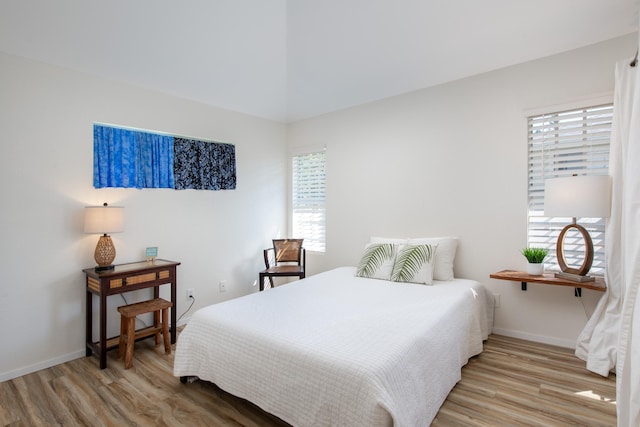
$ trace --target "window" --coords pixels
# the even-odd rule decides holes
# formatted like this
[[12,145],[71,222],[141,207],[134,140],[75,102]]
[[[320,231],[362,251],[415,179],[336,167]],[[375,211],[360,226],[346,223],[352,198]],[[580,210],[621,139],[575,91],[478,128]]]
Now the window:
[[[528,142],[529,146],[528,171],[528,245],[550,249],[545,262],[548,269],[559,271],[555,249],[558,236],[563,227],[571,222],[571,218],[544,217],[544,179],[576,175],[608,175],[610,137],[613,111],[612,103],[601,105],[544,114],[539,114],[528,117]],[[588,230],[593,240],[594,248],[594,259],[591,273],[597,275],[604,274],[604,242],[605,220],[601,218],[577,218],[577,222]],[[572,236],[569,232],[565,237],[565,257],[568,264],[574,266],[581,265],[584,254],[583,240],[579,232]]]
[[326,158],[325,149],[292,156],[292,237],[305,239],[304,246],[307,250],[325,252],[325,206],[326,202],[325,189],[325,170]]

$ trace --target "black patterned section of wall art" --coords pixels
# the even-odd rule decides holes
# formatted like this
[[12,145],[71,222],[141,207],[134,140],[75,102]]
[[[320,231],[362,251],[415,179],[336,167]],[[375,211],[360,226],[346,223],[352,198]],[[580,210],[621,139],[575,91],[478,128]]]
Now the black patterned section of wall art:
[[224,190],[232,190],[236,188],[236,170],[235,145],[213,142],[175,137],[174,142],[174,189]]

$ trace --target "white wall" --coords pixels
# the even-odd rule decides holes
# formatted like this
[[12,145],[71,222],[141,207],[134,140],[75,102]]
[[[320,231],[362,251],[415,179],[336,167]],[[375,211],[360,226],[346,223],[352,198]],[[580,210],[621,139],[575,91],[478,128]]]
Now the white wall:
[[308,254],[308,268],[313,272],[357,263],[364,245],[372,235],[393,237],[458,236],[460,240],[455,275],[483,281],[493,292],[501,295],[501,307],[496,310],[495,332],[571,347],[593,309],[601,293],[583,289],[583,299],[575,298],[571,288],[531,285],[527,292],[520,291],[520,284],[489,279],[490,273],[504,269],[525,269],[525,261],[518,251],[526,246],[527,184],[527,109],[556,105],[612,91],[614,63],[635,53],[638,35],[634,34],[566,53],[310,119],[288,126],[289,147],[326,144],[327,149],[327,253],[322,255]]
[[[142,260],[146,246],[159,246],[159,257],[182,262],[178,269],[178,315],[187,308],[186,288],[194,288],[197,303],[183,320],[199,307],[254,291],[253,284],[262,265],[261,249],[269,245],[272,237],[283,234],[286,222],[286,125],[215,108],[108,80],[11,56],[0,54],[0,186],[1,192],[0,231],[0,323],[3,327],[0,357],[0,381],[84,355],[84,269],[94,265],[93,252],[98,236],[82,234],[83,206],[107,203],[125,206],[126,232],[112,236],[117,249],[116,264]],[[102,122],[235,143],[237,162],[237,189],[233,191],[179,191],[164,189],[94,189],[92,185],[93,122]],[[115,308],[124,302],[113,296],[110,300],[109,335],[116,335],[119,322]],[[227,293],[218,293],[219,280],[227,280]],[[149,296],[142,292],[128,296],[130,301]]]

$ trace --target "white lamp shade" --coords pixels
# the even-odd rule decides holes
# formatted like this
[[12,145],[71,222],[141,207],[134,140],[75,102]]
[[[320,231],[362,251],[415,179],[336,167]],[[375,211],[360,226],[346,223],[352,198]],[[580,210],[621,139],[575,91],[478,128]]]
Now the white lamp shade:
[[85,207],[85,213],[84,232],[90,234],[105,234],[122,232],[124,229],[124,207],[100,206]]
[[572,217],[603,218],[608,217],[610,212],[611,184],[610,176],[605,175],[596,176],[576,176],[557,178],[545,180],[544,207],[544,215],[548,217]]

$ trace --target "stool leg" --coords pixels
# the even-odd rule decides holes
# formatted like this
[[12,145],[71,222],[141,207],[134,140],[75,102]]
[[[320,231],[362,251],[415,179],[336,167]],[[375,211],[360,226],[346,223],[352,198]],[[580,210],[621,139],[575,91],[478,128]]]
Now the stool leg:
[[162,333],[164,340],[165,354],[167,355],[171,354],[171,345],[169,333],[168,322],[168,308],[164,308],[162,311]]
[[127,320],[125,316],[121,315],[120,331],[120,335],[118,349],[118,359],[121,359],[123,355],[125,348],[126,328],[127,324]]
[[[154,311],[154,326],[155,328],[159,328],[160,324],[160,311],[158,311],[160,310]],[[158,331],[155,335],[155,344],[157,347],[160,343],[160,331]]]
[[127,335],[127,339],[125,355],[125,369],[131,368],[132,364],[132,360],[135,338],[135,317],[131,317],[127,319],[127,329],[126,333]]

